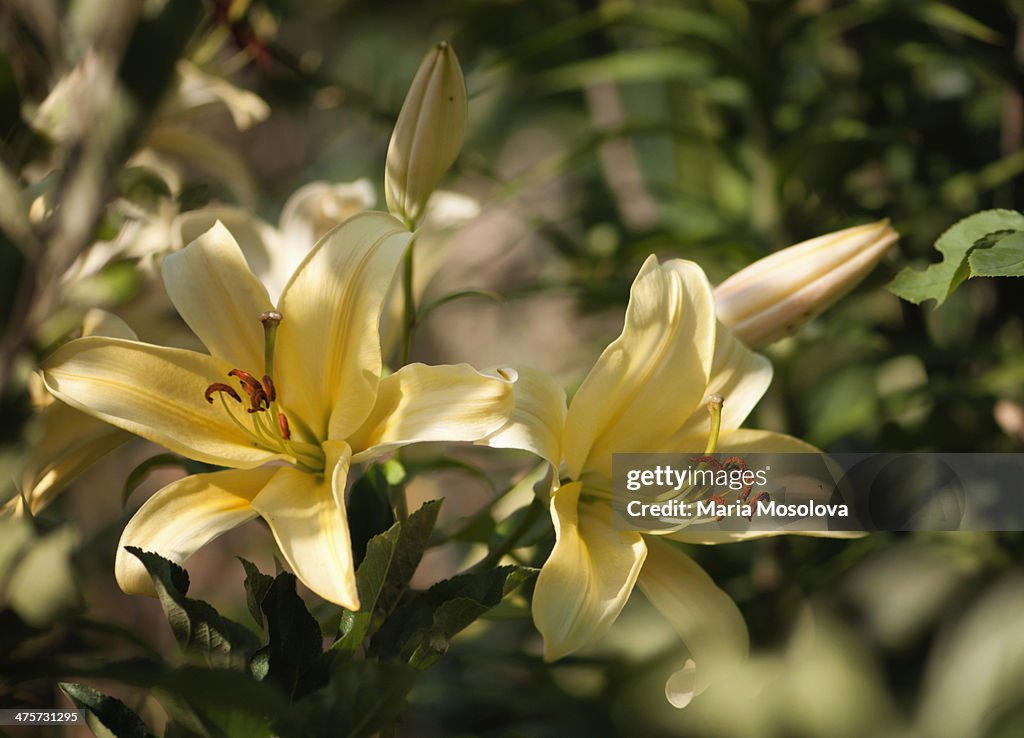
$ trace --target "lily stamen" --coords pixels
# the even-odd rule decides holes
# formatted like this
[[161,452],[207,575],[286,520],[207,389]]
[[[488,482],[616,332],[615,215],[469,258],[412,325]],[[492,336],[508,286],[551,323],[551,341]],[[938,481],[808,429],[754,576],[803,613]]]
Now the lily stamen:
[[233,399],[238,402],[241,402],[241,398],[237,392],[229,385],[222,383],[212,383],[205,391],[204,396],[208,403],[213,404],[214,401],[213,394],[218,392],[227,394]]
[[280,433],[283,440],[290,440],[291,437],[289,424],[287,418],[283,412],[278,412],[277,416],[277,420]]
[[262,381],[265,393],[270,403],[276,402],[276,389],[270,375],[264,375]]

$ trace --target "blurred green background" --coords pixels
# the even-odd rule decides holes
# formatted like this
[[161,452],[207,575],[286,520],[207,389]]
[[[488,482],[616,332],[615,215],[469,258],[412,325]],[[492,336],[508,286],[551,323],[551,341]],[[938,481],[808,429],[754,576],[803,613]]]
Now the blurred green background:
[[[119,231],[127,216],[108,205],[120,197],[150,218],[169,202],[176,213],[216,202],[240,205],[274,224],[288,195],[307,181],[369,178],[383,205],[382,170],[390,129],[420,58],[434,41],[450,39],[463,65],[471,98],[467,142],[445,186],[477,199],[482,210],[431,263],[430,297],[469,288],[495,290],[506,302],[459,300],[436,310],[420,328],[413,358],[429,361],[516,362],[545,368],[572,390],[619,328],[632,277],[648,253],[696,260],[714,283],[776,248],[852,225],[888,217],[902,237],[898,248],[857,291],[797,334],[768,348],[776,380],[748,425],[789,432],[831,451],[1020,452],[1024,446],[1024,293],[1014,280],[970,280],[938,309],[904,303],[883,288],[900,266],[934,262],[933,241],[959,218],[985,208],[1024,208],[1024,6],[1011,0],[818,0],[541,1],[360,2],[125,3],[33,1],[5,3],[0,94],[4,198],[30,203],[53,176],[66,217],[27,251],[9,206],[0,215],[0,315],[5,323],[4,443],[7,463],[31,442],[24,369],[70,331],[85,307],[104,306],[163,340],[168,314],[152,312],[146,300],[154,281],[137,254],[121,253],[97,270],[86,290],[51,298],[43,316],[26,314],[20,290],[31,269]],[[540,662],[536,636],[520,610],[467,631],[414,691],[399,736],[437,736],[1014,736],[1024,734],[1024,626],[1021,575],[1024,541],[1019,534],[876,534],[854,541],[781,538],[691,552],[742,607],[756,653],[748,669],[679,713],[662,699],[664,677],[679,664],[678,640],[637,596],[603,646],[548,666]],[[37,521],[41,533],[75,520],[78,536],[70,566],[87,605],[35,642],[40,660],[109,647],[82,635],[82,621],[117,620],[151,646],[174,653],[153,604],[121,596],[110,577],[114,543],[125,517],[118,494],[127,472],[154,450],[125,446],[94,468]],[[73,105],[66,118],[86,121],[86,136],[56,143],[28,125],[40,103],[90,47],[111,50],[134,96],[97,118]],[[182,50],[203,70],[259,95],[270,107],[266,119],[240,130],[222,105],[176,116],[159,102]],[[199,594],[241,613],[240,590],[216,582],[216,569],[238,552],[268,564],[265,530],[223,539],[216,552],[195,558]],[[0,707],[13,699],[53,703],[51,686],[0,670]],[[449,497],[452,523],[488,494],[449,474],[428,491]],[[180,186],[169,188],[130,155],[145,147],[179,159]],[[151,709],[130,689],[121,697],[139,709]],[[104,136],[88,127],[111,122]]]

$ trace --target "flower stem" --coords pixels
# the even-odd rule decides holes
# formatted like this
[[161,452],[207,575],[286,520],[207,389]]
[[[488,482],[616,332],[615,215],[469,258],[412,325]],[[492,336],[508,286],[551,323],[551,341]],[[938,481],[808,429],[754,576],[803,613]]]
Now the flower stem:
[[403,300],[403,316],[401,365],[407,364],[411,353],[416,325],[416,308],[413,282],[414,278],[414,257],[415,237],[410,243],[404,256],[402,274]]
[[489,568],[497,565],[503,557],[515,549],[522,538],[532,527],[538,518],[545,510],[545,505],[540,499],[535,497],[525,513],[505,539],[487,553],[486,557],[470,568],[470,571],[477,571]]

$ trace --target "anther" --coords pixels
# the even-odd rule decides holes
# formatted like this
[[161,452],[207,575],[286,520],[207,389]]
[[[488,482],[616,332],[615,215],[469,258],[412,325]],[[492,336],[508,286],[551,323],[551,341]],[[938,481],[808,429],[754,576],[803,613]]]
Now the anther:
[[250,412],[256,412],[264,409],[270,405],[269,400],[265,391],[260,382],[247,372],[236,367],[229,372],[229,376],[234,376],[239,379],[240,384],[249,396],[251,407]]
[[264,375],[262,381],[266,396],[270,402],[274,402],[276,399],[276,390],[273,381],[269,375]]
[[283,440],[290,440],[290,429],[287,418],[283,412],[279,412],[277,415],[277,420],[280,433]]
[[213,404],[214,400],[212,395],[217,392],[222,392],[227,394],[233,399],[238,402],[241,402],[241,398],[237,392],[229,385],[222,383],[213,383],[206,388],[204,396],[208,403]]

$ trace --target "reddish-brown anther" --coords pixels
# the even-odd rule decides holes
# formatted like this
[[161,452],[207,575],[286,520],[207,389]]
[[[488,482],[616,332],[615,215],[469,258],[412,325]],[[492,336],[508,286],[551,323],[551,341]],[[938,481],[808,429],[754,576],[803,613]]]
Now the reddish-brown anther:
[[237,392],[229,385],[222,383],[212,383],[205,391],[205,399],[211,404],[213,404],[214,400],[212,395],[217,392],[224,392],[237,402],[241,402],[241,398]]
[[279,412],[277,416],[277,420],[280,433],[283,440],[290,440],[290,429],[287,418],[283,412]]
[[274,402],[276,399],[276,389],[270,375],[264,375],[262,381],[263,388],[267,397],[270,402]]
[[258,412],[268,407],[270,402],[262,385],[253,375],[241,369],[235,368],[230,371],[228,375],[238,378],[242,389],[246,391],[250,399],[250,413]]

